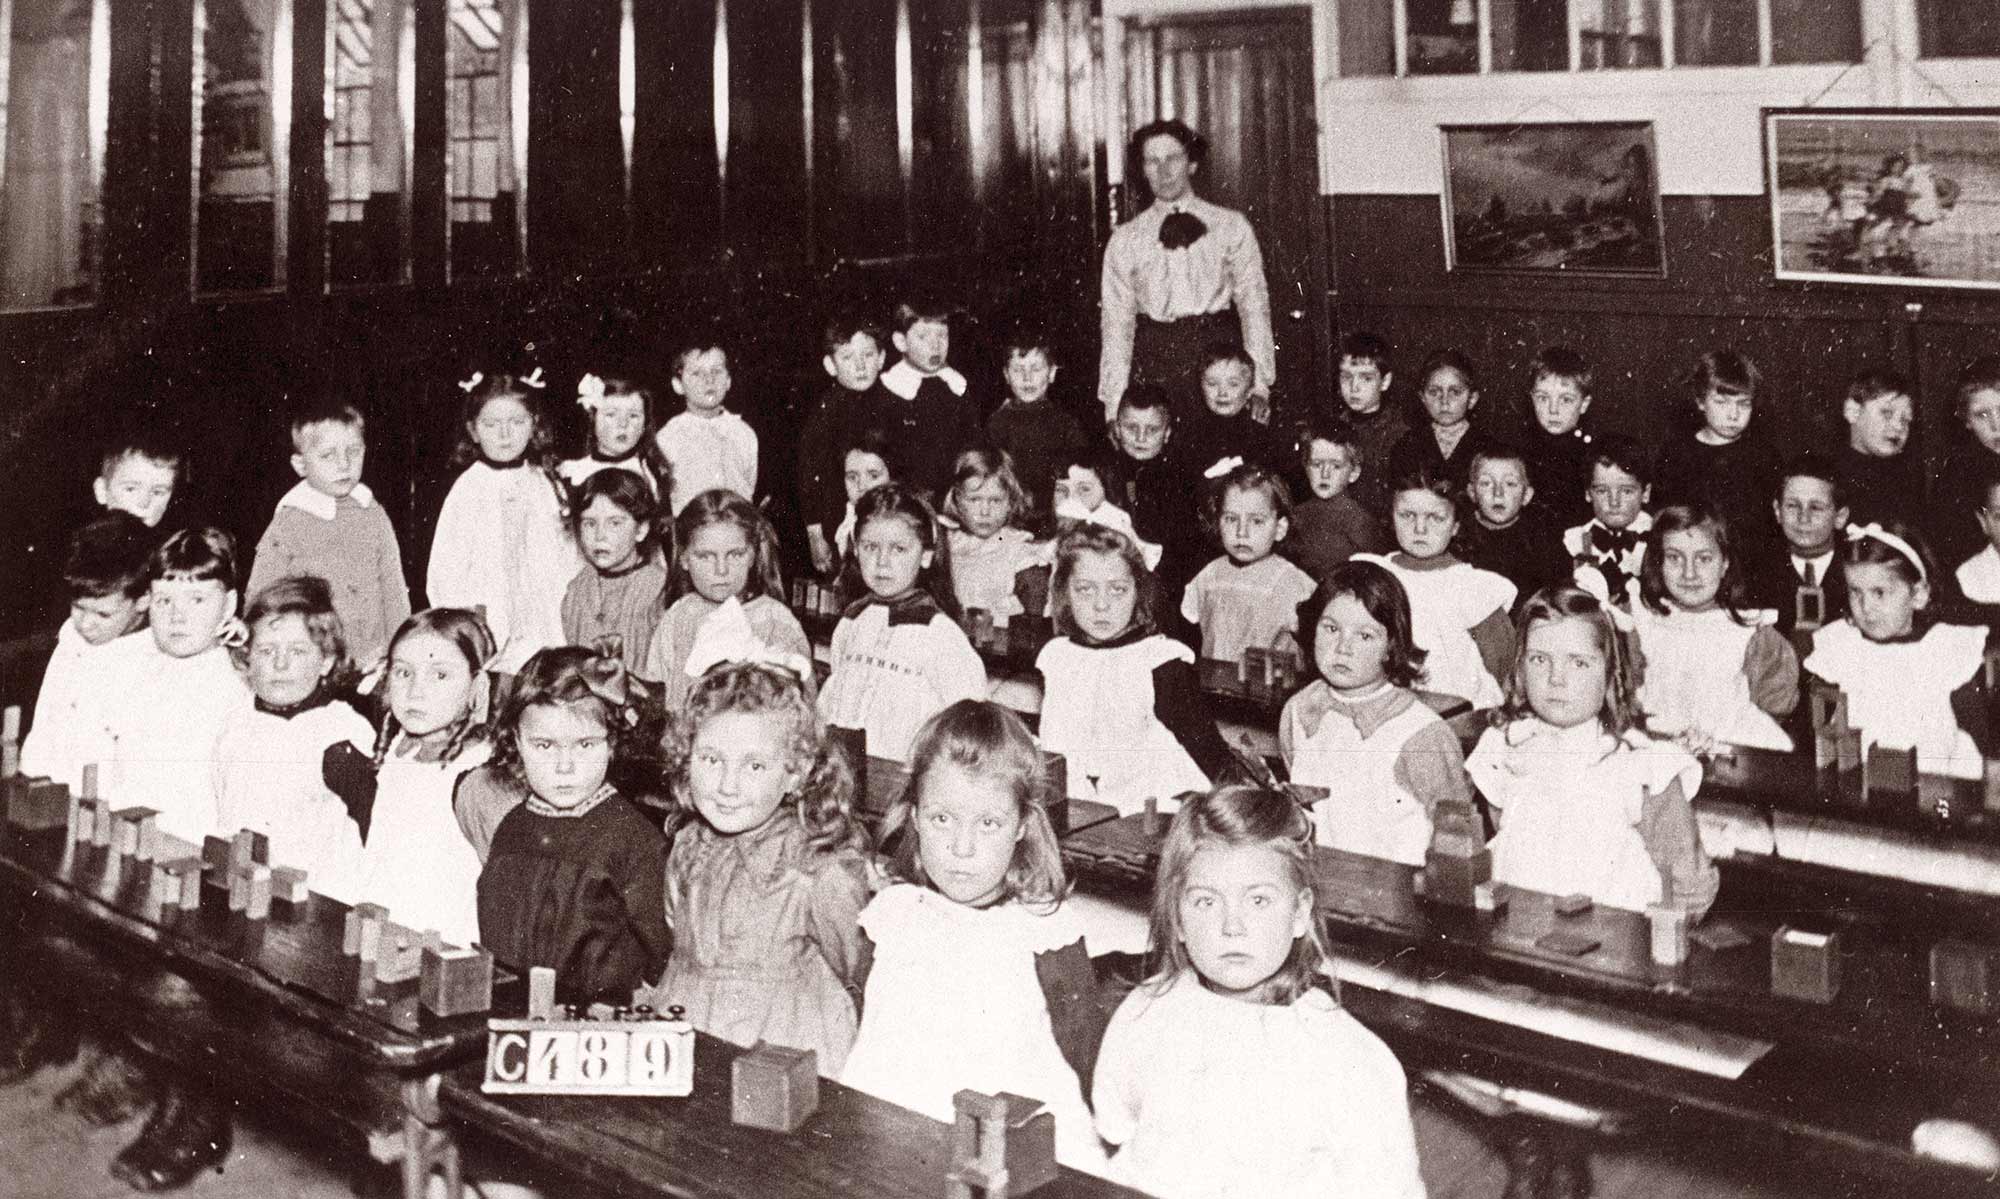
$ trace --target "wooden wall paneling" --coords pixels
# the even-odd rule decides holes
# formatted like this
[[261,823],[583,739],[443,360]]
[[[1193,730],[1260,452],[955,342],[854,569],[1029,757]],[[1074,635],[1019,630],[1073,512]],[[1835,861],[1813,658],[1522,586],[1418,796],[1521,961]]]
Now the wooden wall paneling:
[[412,280],[419,289],[443,289],[448,275],[449,206],[447,193],[446,50],[446,0],[413,0],[412,32],[415,67],[411,172]]
[[528,251],[531,268],[554,278],[604,274],[623,267],[622,236],[625,230],[624,155],[619,119],[618,80],[620,5],[617,0],[557,0],[533,5],[529,29]]
[[916,254],[934,254],[945,249],[974,248],[979,244],[978,194],[975,185],[975,155],[985,152],[975,143],[973,103],[985,106],[983,68],[978,89],[973,88],[970,73],[975,48],[983,61],[985,50],[982,29],[975,38],[976,0],[932,0],[910,5],[912,162],[908,183],[913,237],[909,248]]
[[805,100],[802,63],[805,5],[799,0],[728,0],[729,32],[728,98],[729,102],[728,148],[723,209],[726,243],[740,262],[755,269],[778,263],[798,264],[806,260],[810,223],[809,161],[801,114]]
[[148,227],[142,252],[155,262],[154,280],[148,290],[154,296],[186,296],[192,288],[192,138],[196,114],[193,97],[193,0],[160,0],[152,6],[155,22],[158,117]]
[[635,9],[637,52],[637,120],[634,141],[634,244],[640,260],[652,266],[696,260],[713,255],[721,245],[722,200],[715,126],[715,0],[698,0],[688,3],[638,5]]
[[832,0],[815,6],[815,194],[817,226],[814,239],[826,266],[841,260],[885,259],[907,252],[905,184],[899,159],[897,88],[897,0]]
[[315,297],[326,288],[327,242],[326,86],[327,0],[292,0],[293,36],[291,48],[293,82],[291,112],[291,202],[288,207],[288,285],[299,294]]
[[154,9],[146,4],[115,4],[111,6],[110,100],[107,116],[105,174],[102,184],[103,215],[100,227],[102,241],[101,300],[107,305],[119,305],[150,292],[155,284],[150,274],[158,268],[158,251],[145,244],[150,221],[158,152],[158,43]]

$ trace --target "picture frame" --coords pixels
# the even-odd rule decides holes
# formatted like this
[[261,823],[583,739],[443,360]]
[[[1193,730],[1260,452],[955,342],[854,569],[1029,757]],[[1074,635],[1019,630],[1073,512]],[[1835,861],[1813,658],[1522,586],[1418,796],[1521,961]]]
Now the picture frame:
[[1664,278],[1666,269],[1653,125],[1643,121],[1580,122],[1440,126],[1444,179],[1442,198],[1447,265],[1451,271],[1648,278]]
[[1767,109],[1762,110],[1766,193],[1770,215],[1774,276],[1779,280],[1970,289],[2000,289],[2000,109]]

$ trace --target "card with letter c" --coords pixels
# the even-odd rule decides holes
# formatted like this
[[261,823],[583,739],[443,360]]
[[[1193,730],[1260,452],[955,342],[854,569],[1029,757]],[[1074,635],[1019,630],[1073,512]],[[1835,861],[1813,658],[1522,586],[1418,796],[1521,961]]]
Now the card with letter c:
[[484,1093],[525,1094],[684,1096],[691,1092],[695,1045],[693,1029],[686,1021],[660,1019],[597,1021],[567,1021],[491,1019],[490,1024]]

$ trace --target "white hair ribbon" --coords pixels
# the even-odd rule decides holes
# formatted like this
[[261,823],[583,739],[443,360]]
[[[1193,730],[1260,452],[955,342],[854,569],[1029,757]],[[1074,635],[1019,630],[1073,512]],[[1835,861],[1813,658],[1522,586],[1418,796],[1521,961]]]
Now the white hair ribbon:
[[1609,593],[1608,581],[1603,571],[1593,564],[1577,567],[1572,578],[1576,587],[1596,598],[1614,626],[1622,633],[1631,633],[1636,626],[1629,612],[1613,603]]
[[483,372],[474,371],[470,376],[458,382],[459,389],[469,394],[479,386],[484,380]]
[[1211,480],[1221,478],[1238,469],[1244,465],[1244,459],[1239,456],[1228,456],[1217,461],[1204,471],[1204,478]]
[[527,387],[538,390],[546,387],[542,369],[538,366],[528,374],[520,378],[520,382]]
[[1850,542],[1865,539],[1872,539],[1890,547],[1908,560],[1917,570],[1920,581],[1928,583],[1928,572],[1922,557],[1911,543],[1900,536],[1885,529],[1877,521],[1861,525],[1849,525],[1845,530],[1845,538]]
[[700,678],[716,666],[727,664],[750,664],[772,667],[786,671],[803,682],[811,677],[811,664],[802,656],[773,648],[757,636],[744,607],[735,596],[720,605],[699,627],[684,668],[690,678]]
[[576,403],[594,414],[606,394],[605,380],[593,373],[587,373],[579,380]]
[[1094,525],[1120,533],[1135,544],[1149,570],[1156,569],[1163,552],[1162,545],[1149,542],[1139,537],[1131,516],[1118,506],[1107,501],[1099,504],[1096,509],[1085,509],[1080,502],[1073,499],[1066,499],[1055,507],[1054,514],[1059,520],[1070,520]]

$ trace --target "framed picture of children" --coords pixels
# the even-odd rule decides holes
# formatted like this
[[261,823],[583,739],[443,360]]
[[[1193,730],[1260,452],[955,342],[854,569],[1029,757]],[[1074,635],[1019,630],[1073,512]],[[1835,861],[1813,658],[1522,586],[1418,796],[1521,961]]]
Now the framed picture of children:
[[1777,279],[1968,288],[2000,288],[2000,110],[1956,109],[1767,109],[1763,112],[1766,184],[1770,207],[1775,269]]
[[1444,161],[1443,209],[1448,265],[1451,270],[1660,277],[1666,274],[1652,124],[1648,122],[1571,122],[1530,124],[1441,126]]

